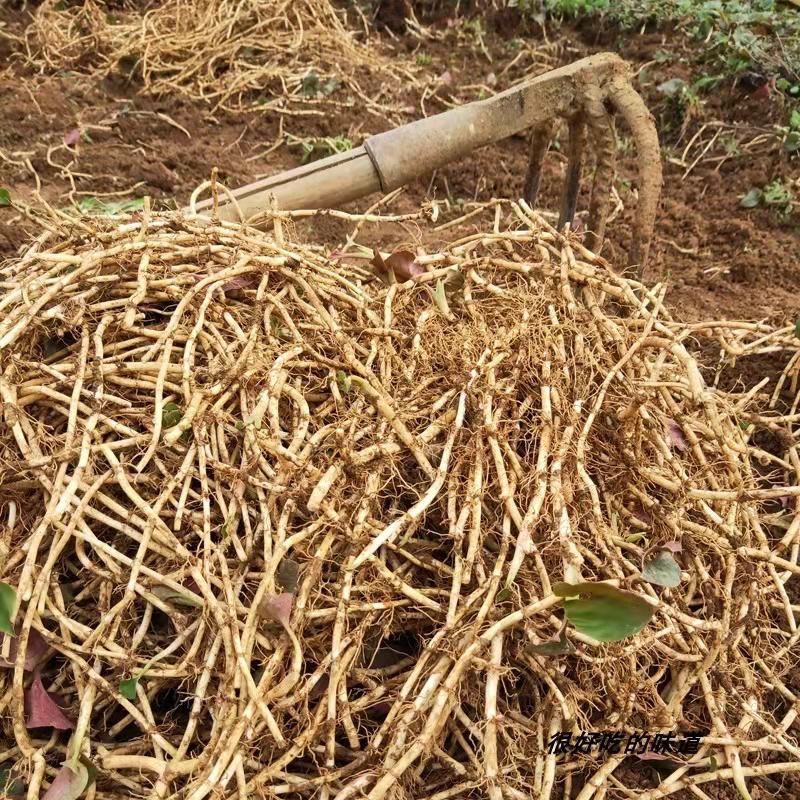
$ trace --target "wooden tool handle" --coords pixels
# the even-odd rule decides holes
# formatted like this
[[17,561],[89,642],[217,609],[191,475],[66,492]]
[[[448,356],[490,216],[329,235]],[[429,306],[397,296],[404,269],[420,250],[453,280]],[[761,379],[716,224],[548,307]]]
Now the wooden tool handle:
[[[541,125],[556,117],[566,115],[574,108],[588,75],[594,82],[608,80],[627,71],[627,64],[614,54],[598,54],[546,73],[490,98],[465,105],[369,138],[362,146],[245,186],[232,193],[246,220],[269,209],[272,195],[280,208],[288,210],[336,207],[377,191],[389,192],[466,155],[477,148]],[[238,220],[238,210],[224,197],[219,197],[218,212],[221,219]],[[213,202],[206,200],[194,206],[198,214],[209,215]]]

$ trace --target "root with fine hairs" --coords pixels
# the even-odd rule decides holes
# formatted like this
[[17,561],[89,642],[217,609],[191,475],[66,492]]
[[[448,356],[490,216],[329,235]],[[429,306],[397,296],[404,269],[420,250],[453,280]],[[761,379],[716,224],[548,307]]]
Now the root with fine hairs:
[[[0,272],[0,525],[0,579],[17,589],[15,667],[0,670],[0,705],[6,739],[0,758],[25,778],[30,798],[53,779],[65,755],[79,754],[98,769],[94,797],[204,797],[447,798],[486,792],[492,798],[559,798],[571,782],[580,800],[616,796],[655,800],[710,781],[729,780],[746,793],[749,778],[799,771],[792,651],[800,635],[788,590],[797,577],[798,529],[777,529],[761,511],[778,497],[800,498],[800,485],[775,485],[754,466],[758,455],[739,422],[748,407],[707,385],[687,345],[688,335],[663,309],[663,292],[618,275],[572,237],[562,237],[524,203],[495,202],[482,210],[495,223],[416,258],[426,272],[403,284],[390,283],[321,249],[289,241],[278,213],[273,235],[238,225],[156,214],[63,235],[48,234]],[[575,653],[546,658],[529,647],[559,635],[563,612],[550,584],[563,580],[611,580],[652,604],[654,617],[634,638],[602,645],[568,627]],[[656,789],[643,790],[619,767],[626,755],[591,754],[568,761],[548,753],[547,741],[556,731],[702,731],[708,738]],[[70,736],[26,729],[24,650],[34,635],[50,648],[40,672],[47,689],[61,696],[76,727]],[[654,587],[640,573],[645,546],[681,541],[682,582],[675,590]],[[136,676],[134,700],[119,685]]]
[[362,45],[344,25],[328,0],[265,2],[261,0],[168,0],[148,9],[110,11],[96,0],[88,0],[66,7],[55,0],[44,0],[33,16],[22,40],[29,61],[42,70],[80,69],[95,74],[128,73],[142,80],[145,91],[156,95],[179,93],[229,109],[256,108],[295,113],[314,113],[313,105],[332,91],[342,81],[367,109],[382,110],[380,102],[360,89],[359,79],[378,70],[385,80],[399,76],[389,60]]

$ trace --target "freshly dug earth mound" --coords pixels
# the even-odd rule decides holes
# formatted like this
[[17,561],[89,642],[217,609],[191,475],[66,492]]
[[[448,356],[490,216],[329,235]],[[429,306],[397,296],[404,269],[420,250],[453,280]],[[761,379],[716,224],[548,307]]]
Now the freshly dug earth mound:
[[[33,797],[58,774],[83,786],[93,765],[96,796],[202,797],[465,797],[478,790],[492,797],[561,797],[569,781],[583,800],[624,790],[626,753],[548,754],[547,741],[561,730],[708,734],[697,755],[678,757],[669,781],[636,796],[653,800],[694,784],[800,770],[789,735],[798,699],[786,682],[798,629],[786,586],[797,573],[797,529],[776,530],[761,518],[762,504],[800,490],[766,484],[754,468],[736,404],[706,385],[678,327],[662,309],[662,292],[620,277],[577,243],[560,236],[523,205],[498,203],[486,209],[494,224],[426,256],[395,253],[378,276],[361,261],[285,240],[280,221],[271,236],[249,228],[146,213],[125,223],[46,236],[0,273],[0,525],[0,573],[17,638],[4,637],[0,686],[5,763]],[[604,590],[617,605],[600,623],[617,630],[633,607],[639,619],[622,641],[598,643],[578,611],[582,602],[596,624]],[[678,587],[653,583],[652,557],[680,570]],[[392,271],[415,277],[397,284]],[[562,581],[589,585],[565,591]]]

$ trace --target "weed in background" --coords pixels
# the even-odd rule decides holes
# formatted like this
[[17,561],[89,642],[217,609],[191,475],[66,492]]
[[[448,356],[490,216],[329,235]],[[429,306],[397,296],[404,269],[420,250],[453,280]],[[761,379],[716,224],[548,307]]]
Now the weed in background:
[[[800,13],[782,6],[778,0],[644,0],[552,0],[547,4],[551,15],[562,16],[600,15],[626,28],[653,23],[671,22],[704,44],[700,59],[714,64],[727,75],[735,77],[751,70],[781,76],[786,83],[786,90],[800,82]],[[520,2],[520,9],[524,12],[524,5]]]
[[762,188],[751,188],[740,200],[741,207],[749,209],[759,207],[773,209],[784,220],[788,219],[798,202],[795,198],[794,192],[790,184],[780,179],[775,179]]
[[302,149],[301,164],[305,164],[312,161],[349,150],[353,147],[352,140],[342,135],[331,137],[304,138],[288,135],[286,144],[290,147],[296,147]]

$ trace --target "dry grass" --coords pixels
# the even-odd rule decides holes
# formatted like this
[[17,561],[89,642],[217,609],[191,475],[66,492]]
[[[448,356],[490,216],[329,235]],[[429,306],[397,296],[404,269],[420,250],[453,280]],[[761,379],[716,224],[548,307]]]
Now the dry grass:
[[[491,798],[558,797],[571,780],[580,799],[633,796],[655,800],[690,786],[800,770],[793,728],[797,698],[790,681],[798,629],[787,587],[797,575],[797,524],[783,531],[763,516],[765,504],[800,491],[762,478],[740,422],[748,407],[706,385],[686,344],[690,335],[663,311],[663,293],[618,276],[575,241],[564,239],[523,204],[496,203],[485,209],[491,223],[418,259],[427,273],[404,284],[385,285],[369,271],[285,238],[279,219],[272,235],[237,226],[146,213],[129,223],[48,235],[0,273],[0,390],[4,409],[0,437],[0,578],[18,589],[19,654],[14,670],[0,670],[0,707],[8,743],[0,756],[24,772],[32,798],[68,755],[81,754],[99,769],[94,796],[207,797],[462,798],[479,789]],[[547,658],[529,647],[559,634],[563,615],[551,584],[564,579],[613,580],[653,605],[653,620],[631,640],[602,645],[568,627],[575,654]],[[625,755],[557,758],[545,746],[557,730],[708,731],[699,753],[651,791],[619,768]],[[34,631],[52,650],[42,670],[46,686],[63,697],[77,726],[70,737],[25,729],[23,652]],[[683,578],[677,590],[651,586],[640,575],[645,541],[681,541]],[[146,668],[132,702],[120,694],[120,681]],[[705,769],[712,753],[720,769]]]

